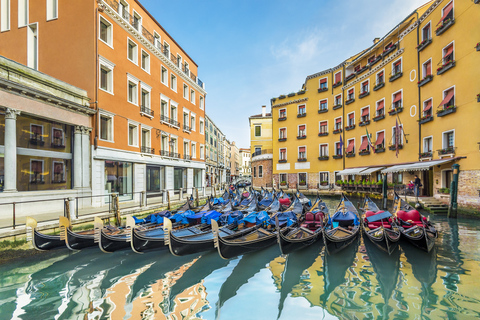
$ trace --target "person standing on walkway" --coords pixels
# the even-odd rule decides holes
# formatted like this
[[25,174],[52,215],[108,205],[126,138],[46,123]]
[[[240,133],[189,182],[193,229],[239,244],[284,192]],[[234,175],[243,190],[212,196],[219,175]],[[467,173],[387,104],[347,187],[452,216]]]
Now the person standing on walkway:
[[415,188],[415,194],[418,198],[419,194],[419,190],[421,186],[422,187],[421,181],[419,177],[416,174],[415,176],[414,184]]

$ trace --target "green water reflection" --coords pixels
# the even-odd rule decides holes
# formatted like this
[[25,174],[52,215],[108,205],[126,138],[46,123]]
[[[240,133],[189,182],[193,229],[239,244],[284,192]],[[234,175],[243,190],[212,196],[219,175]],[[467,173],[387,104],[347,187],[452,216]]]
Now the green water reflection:
[[[480,221],[464,219],[449,220],[444,217],[430,217],[440,232],[435,249],[428,255],[405,243],[401,243],[399,250],[388,256],[363,239],[337,254],[328,257],[320,247],[312,247],[283,257],[276,246],[228,261],[220,259],[216,250],[200,256],[173,257],[166,250],[139,255],[127,250],[105,255],[96,248],[73,253],[64,249],[21,261],[0,266],[0,319],[274,319],[414,319],[480,319],[480,255],[478,251],[480,243]],[[336,202],[331,198],[328,203],[333,210]]]

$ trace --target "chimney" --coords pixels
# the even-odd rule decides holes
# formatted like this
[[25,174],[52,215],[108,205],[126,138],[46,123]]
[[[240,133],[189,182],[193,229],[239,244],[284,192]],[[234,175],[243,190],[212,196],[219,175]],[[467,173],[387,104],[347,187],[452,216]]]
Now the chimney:
[[262,117],[265,117],[266,115],[266,105],[263,105],[262,108]]
[[377,44],[375,43],[379,42],[380,38],[376,37],[378,38],[374,38],[373,43],[373,44]]

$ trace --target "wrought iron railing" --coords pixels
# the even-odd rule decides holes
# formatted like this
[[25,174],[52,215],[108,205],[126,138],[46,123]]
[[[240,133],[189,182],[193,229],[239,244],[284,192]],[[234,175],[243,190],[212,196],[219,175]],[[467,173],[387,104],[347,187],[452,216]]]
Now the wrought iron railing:
[[143,106],[141,106],[140,111],[140,112],[148,115],[153,117],[154,115],[154,111],[147,107]]
[[141,152],[144,153],[148,153],[153,154],[155,153],[155,149],[150,147],[145,146],[141,146]]

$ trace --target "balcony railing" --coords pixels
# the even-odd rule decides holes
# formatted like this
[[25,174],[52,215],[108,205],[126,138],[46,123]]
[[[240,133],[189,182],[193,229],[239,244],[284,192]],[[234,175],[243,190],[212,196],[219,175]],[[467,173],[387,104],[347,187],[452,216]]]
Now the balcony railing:
[[142,113],[148,116],[153,117],[154,115],[154,111],[147,107],[143,106],[141,106],[140,111]]
[[186,160],[191,160],[192,159],[191,155],[184,154],[183,159]]
[[144,153],[154,154],[155,153],[155,149],[150,147],[145,146],[141,146],[141,152]]
[[186,131],[190,132],[191,131],[191,127],[185,124],[183,126],[183,130]]
[[455,153],[456,147],[449,147],[442,149],[436,151],[438,151],[438,155],[440,156],[447,155],[455,155]]
[[252,158],[259,155],[266,154],[273,154],[273,149],[262,149],[264,150],[257,151],[253,153],[252,154]]
[[160,118],[160,120],[169,124],[173,126],[175,126],[179,128],[180,127],[180,123],[177,121],[173,119],[163,115],[161,115]]

